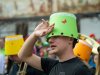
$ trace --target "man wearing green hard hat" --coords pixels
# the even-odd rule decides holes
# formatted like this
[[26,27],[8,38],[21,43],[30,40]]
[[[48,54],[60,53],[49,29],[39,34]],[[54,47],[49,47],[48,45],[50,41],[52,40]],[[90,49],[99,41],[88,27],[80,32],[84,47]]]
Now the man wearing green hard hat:
[[[77,26],[76,21],[76,16],[74,14],[62,12],[58,12],[60,13],[55,13],[50,16],[50,18],[49,23],[43,19],[42,18],[42,22],[36,27],[34,31],[28,38],[25,42],[18,55],[19,57],[20,58],[25,62],[30,65],[42,71],[43,71],[49,75],[91,75],[91,73],[87,66],[77,57],[74,55],[73,50],[74,47],[77,42],[78,36]],[[34,54],[32,54],[32,49],[35,43],[39,37],[43,37],[41,36],[46,36],[48,41],[50,45],[49,52],[49,54],[53,54],[57,56],[59,60],[55,60],[48,58],[41,58],[37,56]]]

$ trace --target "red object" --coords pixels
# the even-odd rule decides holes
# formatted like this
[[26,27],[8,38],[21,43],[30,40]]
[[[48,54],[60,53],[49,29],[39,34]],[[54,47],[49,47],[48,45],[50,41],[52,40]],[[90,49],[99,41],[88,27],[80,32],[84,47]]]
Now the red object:
[[95,34],[91,34],[88,36],[92,37],[95,37]]

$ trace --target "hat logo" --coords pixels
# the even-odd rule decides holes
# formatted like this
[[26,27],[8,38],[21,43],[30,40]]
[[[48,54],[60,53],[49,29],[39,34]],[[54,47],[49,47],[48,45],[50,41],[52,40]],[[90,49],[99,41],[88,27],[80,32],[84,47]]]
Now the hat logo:
[[63,24],[67,23],[66,19],[65,18],[62,22]]

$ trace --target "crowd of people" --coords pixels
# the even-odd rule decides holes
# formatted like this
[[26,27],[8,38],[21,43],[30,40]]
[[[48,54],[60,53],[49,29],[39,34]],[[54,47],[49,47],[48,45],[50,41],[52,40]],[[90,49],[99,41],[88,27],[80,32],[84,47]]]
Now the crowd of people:
[[[25,41],[21,47],[19,45],[20,49],[15,53],[9,52],[11,53],[6,54],[7,60],[6,58],[7,70],[6,75],[22,75],[20,74],[27,75],[100,75],[100,46],[98,46],[97,51],[98,53],[96,54],[92,53],[92,48],[94,47],[85,41],[79,38],[79,33],[77,29],[77,19],[75,15],[71,13],[59,12],[57,13],[51,14],[49,21],[42,19],[42,22],[38,25],[37,26],[32,33]],[[94,54],[92,61],[93,64],[92,67],[89,63],[91,59],[92,54]],[[46,39],[46,41],[45,42],[41,41],[40,37],[45,37]],[[0,47],[0,52],[1,50],[1,45]],[[4,46],[3,47],[4,49]],[[96,66],[93,66],[94,65]]]

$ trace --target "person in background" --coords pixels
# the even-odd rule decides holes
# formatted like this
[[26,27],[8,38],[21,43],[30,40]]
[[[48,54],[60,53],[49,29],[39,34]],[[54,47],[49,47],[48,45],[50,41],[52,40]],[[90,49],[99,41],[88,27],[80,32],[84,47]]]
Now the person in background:
[[[18,58],[20,57],[17,56],[19,50],[24,42],[22,35],[14,35],[10,36],[7,36],[5,39],[5,53],[12,62],[12,65],[10,70],[8,74],[9,75],[22,75],[20,74],[25,75],[34,75],[32,74],[37,75],[43,75],[44,73],[43,72],[36,69],[32,67],[21,61],[22,60]],[[36,49],[34,46],[33,49]]]
[[5,73],[5,60],[4,47],[4,39],[2,38],[0,38],[0,75],[6,74]]
[[[18,54],[19,58],[25,62],[33,67],[38,69],[39,70],[43,71],[47,74],[52,75],[91,75],[91,73],[89,69],[79,58],[74,55],[73,50],[74,47],[77,42],[77,40],[79,36],[78,36],[76,20],[76,16],[74,14],[62,12],[58,12],[60,13],[55,13],[50,16],[50,18],[49,23],[43,19],[42,20],[42,21],[35,29],[33,33],[29,36],[20,50]],[[56,55],[59,59],[60,60],[55,60],[48,58],[42,58],[34,54],[32,54],[32,49],[35,44],[35,43],[39,37],[45,36],[46,34],[47,38],[47,39],[50,45],[51,50],[49,50],[49,53],[52,54]]]
[[[97,56],[98,56],[96,53],[92,52],[94,48],[94,44],[96,44],[95,42],[96,42],[93,38],[88,37],[85,35],[82,34],[80,35],[80,39],[76,45],[74,49],[74,53],[77,57],[81,58],[84,62],[90,68],[92,75],[95,75],[95,70],[96,70],[96,68],[95,65],[97,60]],[[97,48],[95,48],[95,51],[97,51]],[[86,38],[84,39],[84,38]],[[91,42],[93,42],[91,43]],[[91,57],[91,56],[93,56]],[[91,39],[92,39],[92,40]],[[88,41],[87,40],[88,40]],[[93,40],[93,41],[92,41]]]
[[94,59],[95,61],[95,55],[97,54],[91,53],[91,55],[89,61],[90,68],[93,75],[95,75],[96,65]]
[[13,60],[10,59],[9,56],[6,56],[6,75],[8,75],[13,64]]
[[98,55],[95,56],[95,60],[94,60],[96,64],[96,70],[95,75],[100,75],[100,45],[98,48]]
[[88,64],[92,51],[92,45],[91,45],[87,42],[84,40],[79,39],[78,43],[76,45],[73,50],[74,50],[74,52],[75,56],[79,57],[90,69],[90,65]]
[[47,58],[48,56],[48,52],[47,51],[49,47],[49,46],[48,42],[42,42],[42,47],[40,49],[40,57],[44,57]]
[[[13,64],[10,71],[8,75],[16,75],[20,75],[20,73],[24,71],[25,73],[26,71],[25,75],[34,75],[32,74],[37,75],[45,75],[44,72],[38,70],[26,64],[20,60],[17,55],[10,55],[9,57],[13,62]],[[26,68],[24,68],[25,66],[26,65]],[[17,73],[19,72],[19,74]]]

